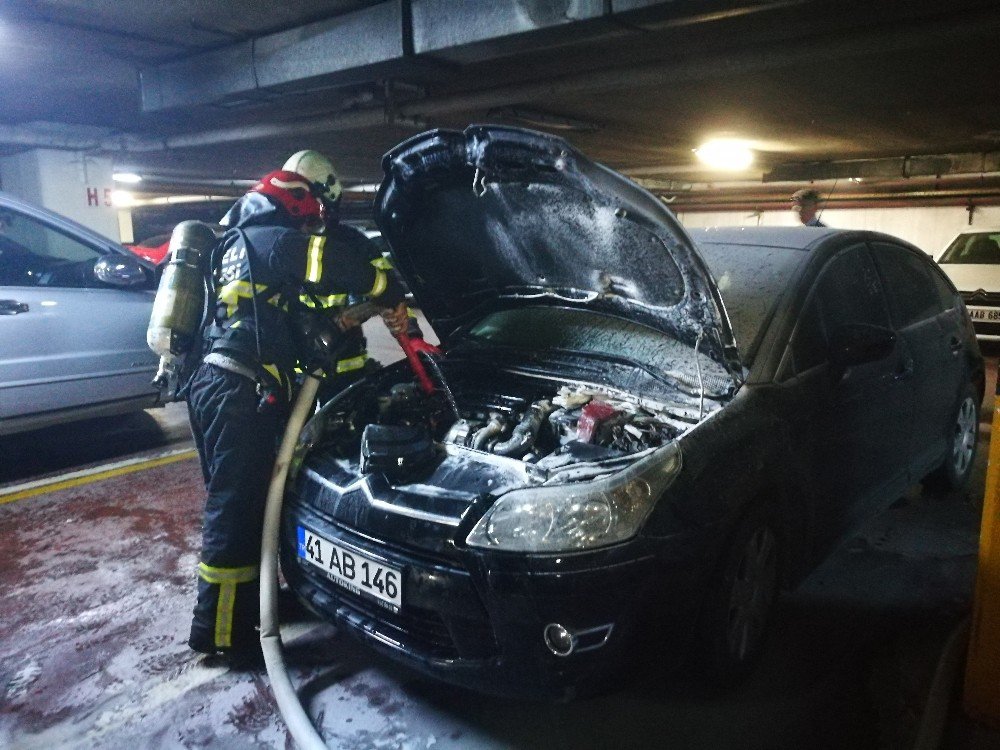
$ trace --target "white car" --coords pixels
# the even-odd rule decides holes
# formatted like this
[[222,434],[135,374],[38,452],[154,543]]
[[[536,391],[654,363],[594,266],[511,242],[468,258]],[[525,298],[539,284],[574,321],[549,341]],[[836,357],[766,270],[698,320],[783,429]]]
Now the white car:
[[959,233],[937,257],[937,262],[961,294],[966,305],[977,336],[981,340],[1000,340],[1000,228],[978,228]]
[[145,336],[153,301],[155,281],[154,266],[136,258],[119,244],[54,213],[0,194],[0,415],[0,436],[85,418],[126,413],[156,405],[159,392],[150,384],[158,362],[146,344]]

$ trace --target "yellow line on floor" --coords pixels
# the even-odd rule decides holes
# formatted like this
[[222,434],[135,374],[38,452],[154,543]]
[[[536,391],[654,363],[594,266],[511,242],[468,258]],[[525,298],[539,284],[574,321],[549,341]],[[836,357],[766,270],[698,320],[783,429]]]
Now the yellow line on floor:
[[0,491],[0,505],[44,494],[77,487],[106,479],[141,471],[196,457],[198,453],[192,449],[186,449],[178,452],[146,459],[134,459],[107,467],[100,467],[80,472],[75,472],[65,478],[54,477],[14,488],[5,492]]

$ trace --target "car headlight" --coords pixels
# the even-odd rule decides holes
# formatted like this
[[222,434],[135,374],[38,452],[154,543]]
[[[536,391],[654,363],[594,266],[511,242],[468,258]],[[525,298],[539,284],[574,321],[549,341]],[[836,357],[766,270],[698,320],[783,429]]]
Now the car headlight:
[[659,497],[679,473],[681,466],[681,453],[676,443],[670,443],[622,471],[599,480],[515,490],[501,497],[476,525],[467,537],[467,544],[474,547],[507,551],[553,553],[587,550],[622,542],[636,535]]

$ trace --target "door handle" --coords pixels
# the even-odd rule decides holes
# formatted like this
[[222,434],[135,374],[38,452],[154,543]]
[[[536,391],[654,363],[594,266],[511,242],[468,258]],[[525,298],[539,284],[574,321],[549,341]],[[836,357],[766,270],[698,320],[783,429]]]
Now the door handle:
[[7,299],[9,300],[0,300],[0,315],[14,315],[29,312],[29,304]]
[[898,381],[904,380],[912,376],[914,372],[914,362],[912,358],[907,357],[900,362],[900,366],[893,375],[893,380]]

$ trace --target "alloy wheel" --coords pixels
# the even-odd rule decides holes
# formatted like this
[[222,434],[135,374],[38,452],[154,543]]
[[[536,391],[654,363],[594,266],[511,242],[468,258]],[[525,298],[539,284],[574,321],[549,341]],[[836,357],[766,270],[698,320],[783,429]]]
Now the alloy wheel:
[[966,397],[959,408],[955,428],[952,451],[953,468],[956,475],[960,477],[967,471],[975,451],[978,423],[975,404],[973,397]]

